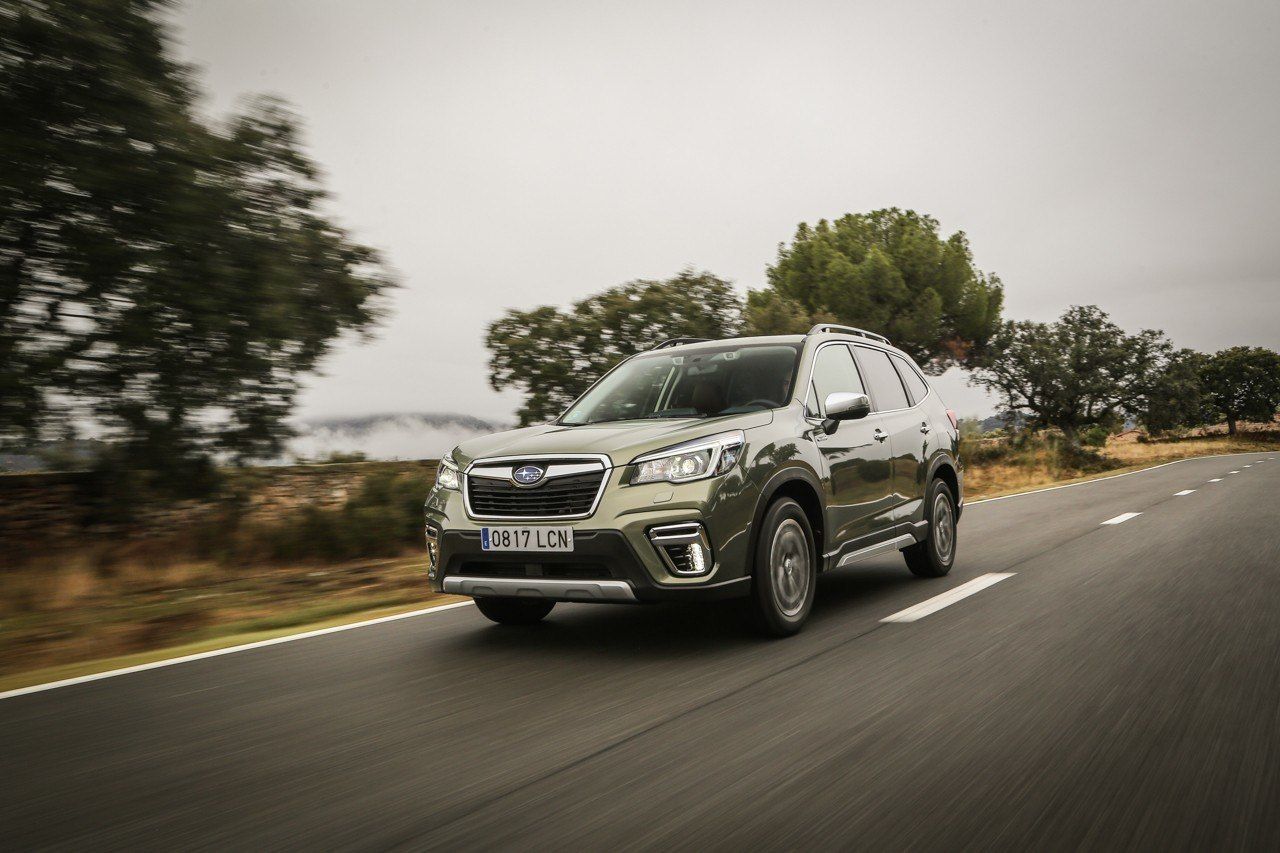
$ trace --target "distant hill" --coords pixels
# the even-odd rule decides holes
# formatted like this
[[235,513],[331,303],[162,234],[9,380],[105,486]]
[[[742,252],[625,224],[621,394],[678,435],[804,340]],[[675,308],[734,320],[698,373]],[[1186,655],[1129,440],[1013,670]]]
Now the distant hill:
[[357,417],[314,419],[297,425],[298,435],[289,445],[290,455],[301,459],[323,459],[335,454],[363,453],[368,459],[409,459],[438,458],[466,438],[511,428],[513,424],[454,413],[390,413]]

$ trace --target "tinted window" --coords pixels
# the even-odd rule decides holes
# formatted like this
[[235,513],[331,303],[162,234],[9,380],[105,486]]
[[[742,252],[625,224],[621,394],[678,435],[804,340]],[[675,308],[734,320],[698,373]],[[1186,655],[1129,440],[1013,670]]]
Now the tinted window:
[[849,393],[865,393],[863,385],[848,347],[841,345],[830,345],[819,350],[815,360],[810,391],[806,404],[811,413],[824,414],[823,404],[829,394],[840,392]]
[[901,381],[887,353],[859,346],[859,361],[864,370],[871,392],[872,399],[877,411],[884,411],[905,408],[910,405]]
[[892,356],[895,364],[898,368],[900,374],[910,393],[914,403],[920,402],[928,393],[929,387],[920,375],[906,359],[896,356]]

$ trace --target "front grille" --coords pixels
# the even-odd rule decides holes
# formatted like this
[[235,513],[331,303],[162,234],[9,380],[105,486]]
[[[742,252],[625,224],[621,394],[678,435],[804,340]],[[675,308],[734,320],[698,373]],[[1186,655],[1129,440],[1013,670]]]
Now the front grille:
[[604,470],[582,474],[551,478],[534,487],[519,487],[504,479],[468,476],[468,498],[472,513],[478,516],[555,518],[587,515],[591,510],[605,475]]
[[472,560],[461,563],[457,573],[464,576],[518,578],[538,578],[567,580],[610,579],[613,575],[604,563],[574,563],[570,564],[497,562],[485,560]]

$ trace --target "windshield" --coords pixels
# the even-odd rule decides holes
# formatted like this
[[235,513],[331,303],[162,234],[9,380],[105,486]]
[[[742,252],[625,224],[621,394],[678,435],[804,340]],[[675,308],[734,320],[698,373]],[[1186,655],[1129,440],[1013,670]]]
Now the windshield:
[[799,354],[799,345],[771,344],[767,345],[733,346],[670,354],[660,352],[635,357],[605,376],[562,416],[559,423],[575,425],[637,419],[670,418],[701,418],[777,408],[788,404]]

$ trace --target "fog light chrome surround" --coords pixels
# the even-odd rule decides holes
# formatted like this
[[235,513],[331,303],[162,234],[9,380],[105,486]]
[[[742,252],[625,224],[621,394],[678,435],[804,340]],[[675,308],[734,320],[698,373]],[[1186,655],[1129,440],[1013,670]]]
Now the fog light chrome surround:
[[440,530],[431,523],[425,523],[425,538],[428,566],[428,579],[435,579],[439,562],[440,550]]
[[703,576],[709,574],[715,566],[714,555],[704,527],[699,522],[685,522],[657,526],[648,530],[648,536],[656,551],[671,574],[683,577]]

